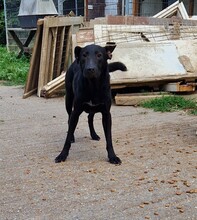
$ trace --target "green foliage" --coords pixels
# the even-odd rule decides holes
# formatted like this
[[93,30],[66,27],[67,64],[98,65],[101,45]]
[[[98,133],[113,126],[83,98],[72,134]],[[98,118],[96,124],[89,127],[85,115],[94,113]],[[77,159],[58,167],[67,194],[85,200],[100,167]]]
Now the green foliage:
[[190,112],[190,114],[195,115],[197,115],[197,108],[193,109],[191,109]]
[[26,57],[22,57],[19,59],[18,59],[16,54],[7,52],[6,48],[4,47],[0,47],[0,80],[2,81],[6,81],[6,84],[23,85],[25,82],[29,67],[29,61]]
[[146,101],[141,104],[142,107],[146,108],[150,108],[154,110],[154,111],[169,112],[180,110],[187,110],[192,114],[197,115],[197,103],[193,100],[188,100],[181,96],[177,96],[173,95],[174,96],[164,96],[160,98],[156,98]]

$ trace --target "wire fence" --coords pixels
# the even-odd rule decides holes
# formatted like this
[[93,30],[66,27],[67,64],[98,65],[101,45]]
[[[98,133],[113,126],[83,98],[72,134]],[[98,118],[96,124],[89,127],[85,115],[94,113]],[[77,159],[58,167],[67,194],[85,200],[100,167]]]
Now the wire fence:
[[104,25],[100,26],[100,25],[94,27],[95,36],[95,43],[103,45],[107,42],[116,42],[116,44],[128,43],[137,42],[159,42],[173,40],[192,40],[197,39],[197,27],[195,26],[190,26],[189,22],[185,27],[183,24],[175,22],[173,25],[167,25],[169,26],[161,25]]
[[[156,14],[176,1],[177,0],[137,0],[139,1],[131,0],[90,0],[86,1],[82,0],[52,0],[59,14],[68,15],[71,11],[77,16],[84,16],[86,21],[99,17],[104,17],[108,15],[126,15],[145,16],[150,17]],[[19,9],[21,0],[4,0],[5,4],[6,20],[7,28],[20,28],[20,23],[18,17]],[[184,5],[189,15],[197,15],[197,0],[194,0],[192,5],[190,0],[183,0]],[[8,40],[9,48],[17,49],[13,40],[7,31],[7,36]],[[20,30],[19,37],[23,43],[27,37],[28,32],[24,30],[24,32]],[[41,0],[39,1],[45,1]]]
[[[118,0],[90,0],[86,1],[82,0],[52,0],[59,14],[67,15],[72,11],[77,16],[86,16],[86,20],[93,19],[97,17],[104,17],[108,15],[125,15],[146,16],[152,16],[170,5],[177,0],[140,0],[136,1],[132,0],[124,0],[126,1]],[[7,27],[9,28],[20,27],[20,24],[18,18],[19,9],[21,0],[5,0],[6,9]],[[182,0],[187,11],[188,15],[197,15],[197,0],[194,0],[194,2],[192,5],[189,0]]]

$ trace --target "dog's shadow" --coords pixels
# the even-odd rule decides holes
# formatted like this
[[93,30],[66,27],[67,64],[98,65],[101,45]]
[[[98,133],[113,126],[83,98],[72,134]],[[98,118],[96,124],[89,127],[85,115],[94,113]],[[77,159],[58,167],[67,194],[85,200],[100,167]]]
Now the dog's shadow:
[[87,136],[76,134],[76,138],[74,143],[72,143],[72,147],[69,154],[68,161],[71,157],[73,161],[83,162],[102,161],[106,161],[106,157],[103,156],[105,151],[105,148],[102,147],[105,146],[105,141],[104,136],[101,135],[101,140],[98,141],[92,140],[90,136]]

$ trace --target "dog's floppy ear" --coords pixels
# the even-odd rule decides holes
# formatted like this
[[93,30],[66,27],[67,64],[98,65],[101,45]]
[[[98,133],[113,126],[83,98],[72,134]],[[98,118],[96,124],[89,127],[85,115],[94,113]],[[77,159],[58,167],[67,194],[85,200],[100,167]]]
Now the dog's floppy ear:
[[107,53],[108,59],[111,59],[112,57],[112,53],[114,50],[116,46],[117,45],[113,42],[107,42],[105,48]]
[[78,63],[80,54],[82,48],[80,46],[76,46],[74,51],[75,57]]

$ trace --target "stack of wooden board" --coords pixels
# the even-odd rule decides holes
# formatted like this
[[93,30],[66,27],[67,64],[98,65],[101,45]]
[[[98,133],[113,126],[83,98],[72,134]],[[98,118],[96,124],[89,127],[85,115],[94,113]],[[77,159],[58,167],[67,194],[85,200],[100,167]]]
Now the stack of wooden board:
[[56,17],[45,17],[44,19],[38,20],[37,27],[36,36],[31,59],[30,66],[23,97],[25,98],[37,92],[38,96],[50,97],[59,89],[62,87],[63,83],[62,83],[65,72],[72,60],[72,33],[76,33],[83,23],[83,17],[71,17],[60,16]]

